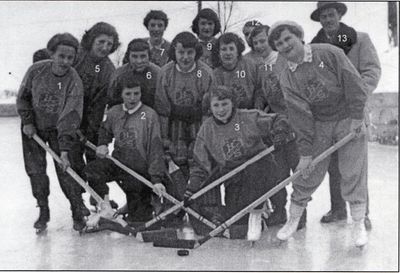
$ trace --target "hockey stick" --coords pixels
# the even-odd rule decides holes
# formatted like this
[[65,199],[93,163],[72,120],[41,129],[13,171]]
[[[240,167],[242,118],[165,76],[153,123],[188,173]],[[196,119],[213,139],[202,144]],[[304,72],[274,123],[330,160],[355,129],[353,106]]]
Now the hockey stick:
[[[274,187],[266,193],[234,215],[208,234],[202,238],[198,240],[186,240],[182,239],[174,240],[168,239],[158,240],[153,243],[154,246],[159,247],[181,248],[194,249],[198,247],[217,235],[225,230],[248,213],[253,209],[264,202],[269,198],[275,194],[287,185],[296,179],[301,175],[301,171],[296,171],[293,175],[287,178]],[[351,132],[342,139],[333,145],[318,156],[311,162],[314,166],[319,163],[327,157],[353,139],[356,133],[355,132]]]
[[[144,242],[144,236],[133,229],[122,219],[118,217],[114,218],[114,212],[109,212],[108,210],[106,215],[97,215],[98,217],[97,221],[100,221],[101,218],[109,220],[121,226],[118,230],[124,229],[126,235],[131,235]],[[89,192],[102,208],[106,202],[86,183],[71,167],[67,167],[66,171],[74,180],[88,192]],[[46,151],[50,154],[57,163],[62,164],[62,160],[37,134],[33,134],[33,139]],[[112,219],[107,219],[107,217],[101,217],[103,216],[113,217]]]

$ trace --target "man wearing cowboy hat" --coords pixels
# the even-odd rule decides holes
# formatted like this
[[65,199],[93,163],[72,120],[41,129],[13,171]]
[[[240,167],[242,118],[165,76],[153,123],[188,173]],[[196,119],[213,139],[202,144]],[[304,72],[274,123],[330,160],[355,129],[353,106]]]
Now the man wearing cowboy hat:
[[[381,69],[380,64],[376,50],[367,33],[358,32],[340,21],[347,11],[345,3],[321,1],[317,3],[317,9],[311,15],[312,20],[321,23],[322,28],[313,39],[310,43],[328,43],[341,48],[360,74],[363,81],[366,93],[370,96],[377,86],[381,75]],[[338,167],[338,157],[336,152],[332,156],[329,168],[331,205],[331,210],[321,218],[321,223],[329,223],[341,220],[347,219],[346,204],[341,195],[340,188],[340,183],[341,177]],[[369,211],[368,201],[365,220],[365,224],[367,231],[372,228],[370,220],[368,217]],[[365,118],[367,127],[369,123],[367,106]]]

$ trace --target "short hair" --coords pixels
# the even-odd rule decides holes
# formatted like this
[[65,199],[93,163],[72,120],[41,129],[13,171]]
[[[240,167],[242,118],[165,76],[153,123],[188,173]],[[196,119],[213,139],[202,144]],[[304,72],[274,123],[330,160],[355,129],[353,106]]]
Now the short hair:
[[202,18],[213,21],[215,25],[214,28],[213,36],[220,32],[221,28],[220,20],[219,20],[218,16],[212,9],[207,8],[200,10],[200,11],[196,16],[192,22],[192,26],[191,27],[193,32],[199,35],[199,29],[198,25],[200,18]]
[[113,97],[119,99],[119,101],[121,101],[122,91],[126,88],[142,87],[141,86],[139,82],[139,81],[130,75],[124,75],[120,78],[119,78],[117,82],[115,87],[115,91],[113,95]]
[[120,44],[119,40],[119,36],[115,28],[111,25],[107,23],[103,22],[98,22],[88,30],[86,30],[82,38],[81,43],[82,48],[87,51],[91,51],[93,44],[94,40],[99,36],[103,34],[114,37],[113,38],[113,46],[110,52],[110,54],[116,51]]
[[144,26],[148,29],[148,24],[151,19],[162,20],[163,20],[165,25],[165,28],[167,28],[169,19],[168,18],[166,14],[161,10],[151,10],[145,17],[143,21]]
[[227,32],[222,35],[218,38],[216,43],[212,50],[212,58],[211,58],[213,66],[216,67],[222,65],[219,54],[220,52],[220,45],[223,44],[228,44],[233,42],[236,46],[238,53],[238,57],[240,57],[245,49],[245,44],[242,38],[241,38],[236,34],[231,32]]
[[42,60],[50,59],[51,57],[48,50],[45,47],[34,52],[33,57],[33,63],[35,63]]
[[251,32],[249,38],[249,45],[253,50],[253,43],[252,39],[259,34],[263,32],[265,32],[268,38],[268,32],[270,28],[268,25],[258,25],[260,26],[256,26]]
[[201,45],[198,40],[192,33],[188,32],[182,32],[178,34],[177,34],[173,40],[172,40],[170,48],[168,53],[169,57],[169,59],[175,62],[176,62],[175,49],[178,43],[181,43],[184,48],[194,48],[196,52],[195,61],[196,61],[202,56],[203,50]]
[[278,40],[284,30],[287,30],[292,33],[296,36],[301,39],[303,39],[303,32],[295,26],[286,24],[282,24],[272,30],[268,37],[268,42],[271,48],[275,51],[277,50],[275,46],[275,41]]
[[54,53],[57,49],[58,46],[61,45],[69,46],[74,48],[76,52],[78,51],[79,43],[77,39],[72,35],[69,33],[59,33],[55,35],[48,41],[46,49],[51,52],[50,53],[50,54]]
[[150,58],[150,47],[147,41],[143,39],[136,38],[129,42],[126,52],[123,59],[123,64],[129,63],[129,58],[131,51],[147,51]]
[[237,100],[236,102],[236,97],[231,87],[229,87],[222,85],[218,85],[211,89],[210,96],[210,105],[211,103],[212,98],[216,97],[219,101],[220,100],[228,99],[232,101],[233,106],[236,106]]

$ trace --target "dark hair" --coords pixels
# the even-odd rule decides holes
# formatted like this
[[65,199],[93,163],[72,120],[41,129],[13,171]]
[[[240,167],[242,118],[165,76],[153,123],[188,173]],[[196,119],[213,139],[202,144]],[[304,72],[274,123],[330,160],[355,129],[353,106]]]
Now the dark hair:
[[222,65],[219,54],[220,52],[220,45],[223,44],[228,44],[232,42],[236,45],[238,53],[238,57],[240,57],[245,49],[245,44],[242,38],[241,38],[237,35],[236,34],[231,32],[227,32],[222,35],[218,38],[216,43],[212,50],[212,63],[215,68],[221,65]]
[[196,52],[195,61],[197,61],[201,56],[203,52],[202,47],[198,40],[192,33],[188,32],[182,32],[178,34],[177,34],[173,40],[172,40],[170,48],[168,53],[169,55],[169,59],[175,62],[176,62],[175,50],[177,43],[181,43],[184,48],[194,48]]
[[268,32],[270,28],[268,25],[259,25],[261,26],[256,26],[251,32],[249,38],[249,45],[253,50],[253,43],[252,39],[259,34],[263,32],[265,32],[268,38]]
[[214,28],[213,36],[220,32],[221,28],[220,20],[219,19],[217,15],[212,9],[207,8],[200,10],[200,11],[196,16],[192,22],[192,26],[191,27],[193,32],[199,35],[199,28],[198,24],[201,17],[202,18],[213,21],[215,25]]
[[116,98],[120,99],[122,95],[122,91],[126,88],[133,88],[138,86],[141,87],[140,83],[133,77],[130,75],[124,75],[120,78],[119,78],[117,82],[115,87],[115,91],[113,95],[114,98]]
[[48,41],[47,46],[47,50],[50,51],[50,54],[54,53],[57,49],[58,46],[61,45],[69,46],[74,48],[76,52],[78,51],[79,43],[77,39],[72,35],[69,33],[60,33],[55,35]]
[[35,63],[42,60],[50,59],[51,57],[48,50],[45,48],[41,49],[40,49],[34,52],[33,57],[33,63]]
[[123,64],[129,63],[129,57],[131,52],[134,51],[143,51],[147,50],[150,58],[150,48],[148,42],[147,43],[144,39],[140,39],[136,38],[137,39],[134,39],[128,44],[126,52],[123,59]]
[[249,20],[251,21],[247,21],[243,27],[243,28],[247,27],[251,27],[260,26],[263,24],[257,20]]
[[118,34],[115,28],[111,25],[107,23],[103,22],[98,22],[88,30],[86,30],[82,38],[81,43],[82,48],[87,51],[91,51],[93,44],[94,40],[99,36],[103,34],[114,37],[113,38],[113,46],[110,52],[110,54],[114,52],[119,46],[120,45],[119,38]]
[[303,39],[303,33],[297,27],[290,25],[283,24],[281,25],[280,25],[274,29],[272,31],[268,37],[268,43],[273,50],[276,51],[275,42],[277,40],[280,38],[281,34],[284,30],[287,30],[292,33],[296,36],[301,39]]
[[216,97],[218,100],[222,100],[227,99],[231,100],[234,107],[236,106],[236,97],[234,93],[231,88],[223,85],[218,85],[220,86],[215,86],[215,87],[211,89],[210,95],[209,99],[211,104],[211,102],[212,98]]
[[151,10],[145,17],[143,21],[144,26],[148,29],[148,24],[151,19],[154,19],[163,20],[165,25],[165,28],[167,28],[169,19],[168,18],[166,14],[161,10]]

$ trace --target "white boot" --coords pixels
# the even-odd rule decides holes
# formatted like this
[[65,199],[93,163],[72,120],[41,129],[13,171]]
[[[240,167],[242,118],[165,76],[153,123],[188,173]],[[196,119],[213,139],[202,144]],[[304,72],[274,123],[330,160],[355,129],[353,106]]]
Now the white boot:
[[368,243],[368,237],[366,229],[365,230],[364,218],[360,219],[362,220],[354,221],[353,226],[353,239],[355,243],[356,247],[362,247]]
[[262,231],[262,214],[265,210],[253,210],[249,215],[248,225],[247,240],[250,241],[256,241],[260,239]]
[[278,239],[284,241],[288,240],[293,234],[297,229],[304,207],[297,206],[292,203],[291,203],[289,211],[290,211],[290,216],[289,218],[283,227],[278,231],[277,236]]

